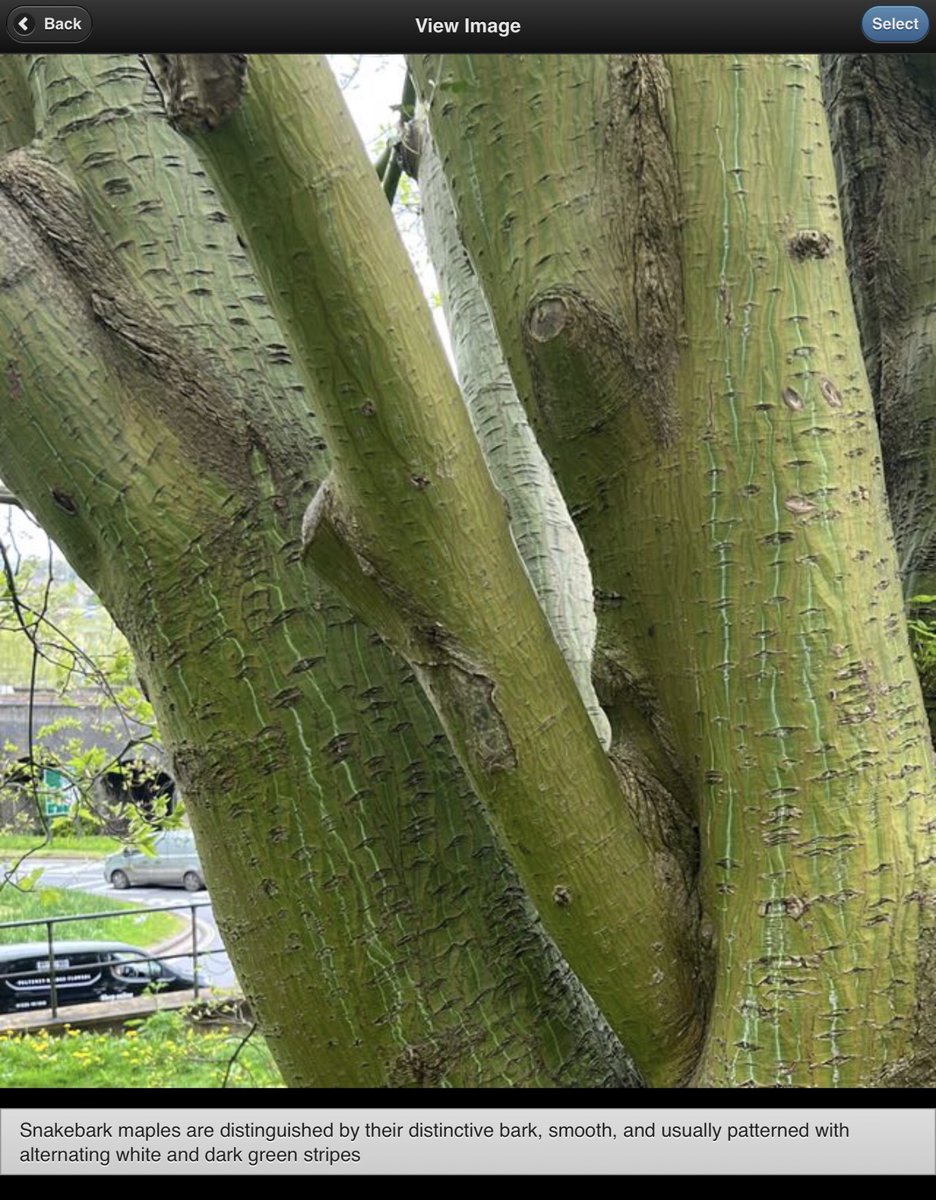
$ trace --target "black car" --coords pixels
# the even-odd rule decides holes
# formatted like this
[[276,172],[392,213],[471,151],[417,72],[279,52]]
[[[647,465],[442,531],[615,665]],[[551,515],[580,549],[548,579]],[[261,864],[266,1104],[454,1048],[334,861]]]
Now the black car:
[[[57,1005],[66,1005],[140,994],[146,990],[161,991],[191,990],[196,978],[177,965],[163,962],[123,942],[89,941],[59,941],[54,948],[54,961],[50,960],[48,943],[42,942],[0,946],[0,1013],[52,1007],[51,975],[54,970]],[[199,987],[205,982],[199,973]]]

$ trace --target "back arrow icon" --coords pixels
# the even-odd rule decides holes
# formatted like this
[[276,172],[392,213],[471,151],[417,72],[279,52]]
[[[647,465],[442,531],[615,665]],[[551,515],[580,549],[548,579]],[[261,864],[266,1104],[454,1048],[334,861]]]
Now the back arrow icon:
[[22,34],[27,35],[32,32],[34,25],[34,18],[29,14],[23,14],[16,22],[16,26]]

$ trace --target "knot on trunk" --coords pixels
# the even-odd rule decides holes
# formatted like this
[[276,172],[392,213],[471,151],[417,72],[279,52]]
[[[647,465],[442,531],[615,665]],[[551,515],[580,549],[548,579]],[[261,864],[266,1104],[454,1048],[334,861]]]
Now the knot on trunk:
[[144,61],[162,98],[168,119],[173,128],[186,135],[212,131],[222,125],[239,107],[246,89],[248,59],[245,54],[236,53],[216,54],[157,54],[144,56]]
[[543,424],[561,440],[596,434],[632,409],[645,420],[657,444],[670,441],[676,420],[666,373],[649,373],[638,364],[637,352],[622,323],[592,298],[569,286],[556,286],[538,293],[528,305],[522,327],[525,353],[531,369],[535,399]]

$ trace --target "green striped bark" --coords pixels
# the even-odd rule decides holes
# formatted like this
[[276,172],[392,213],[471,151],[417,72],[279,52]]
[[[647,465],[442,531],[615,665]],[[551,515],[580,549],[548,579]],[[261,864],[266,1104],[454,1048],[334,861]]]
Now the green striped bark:
[[[512,377],[584,543],[592,572],[598,629],[593,681],[612,726],[615,761],[638,791],[652,793],[650,805],[688,871],[695,851],[690,794],[668,721],[640,652],[641,639],[656,632],[628,603],[635,590],[630,559],[618,537],[612,506],[623,475],[620,440],[605,436],[614,423],[629,420],[627,456],[656,459],[654,435],[669,425],[679,299],[675,170],[661,119],[659,66],[653,61],[580,56],[448,56],[411,58],[459,217],[459,227],[488,300]],[[555,357],[548,328],[555,317],[569,322],[571,353]],[[639,268],[621,266],[622,248],[634,255]]]
[[11,55],[0,56],[0,153],[26,145],[34,135],[31,104],[21,60]]
[[[599,599],[598,691],[613,723],[612,773],[510,541],[509,525],[386,219],[385,203],[321,69],[269,59],[232,75],[230,56],[205,56],[193,73],[175,59],[153,64],[181,124],[224,126],[199,142],[224,184],[288,334],[284,337],[197,161],[164,124],[135,61],[120,57],[29,60],[39,144],[0,160],[0,469],[113,609],[135,648],[188,797],[230,949],[292,1083],[611,1083],[629,1079],[619,1044],[539,932],[413,679],[426,684],[543,913],[654,1083],[683,1076],[707,1006],[692,945],[691,893],[661,845],[689,867],[688,819],[699,817],[706,916],[698,938],[715,949],[715,999],[696,1083],[726,1086],[855,1086],[934,1082],[933,766],[906,640],[868,389],[847,287],[828,135],[811,58],[451,58],[416,65],[464,236],[515,381],[584,538]],[[301,563],[297,523],[313,493],[313,557],[413,667],[401,667]],[[335,453],[331,487],[317,494],[325,454],[285,343],[290,343]],[[0,91],[1,120],[22,87]],[[7,144],[31,132],[23,117]]]
[[543,934],[410,670],[300,565],[298,533],[303,508],[327,469],[322,440],[270,309],[219,202],[185,141],[168,129],[150,79],[133,57],[62,55],[28,60],[40,140],[29,152],[0,158],[0,471],[107,604],[131,642],[185,794],[227,946],[289,1084],[305,1086],[623,1086],[635,1079],[619,1042]]
[[925,1081],[933,1072],[932,968],[933,766],[924,712],[909,653],[872,408],[849,292],[828,133],[815,60],[794,56],[650,59],[446,58],[413,62],[458,211],[459,222],[520,391],[583,537],[601,602],[599,640],[626,665],[655,734],[671,729],[678,767],[699,812],[706,932],[715,945],[715,992],[698,1084],[722,1086],[854,1086]]
[[494,482],[507,502],[511,533],[554,636],[567,663],[601,741],[607,750],[610,742],[610,727],[591,680],[596,631],[591,574],[581,541],[514,388],[483,295],[458,234],[455,213],[439,159],[428,139],[419,156],[420,203],[429,251],[437,275],[462,393]]
[[687,520],[703,534],[692,551],[673,557],[681,585],[699,577],[694,593],[713,616],[688,661],[660,663],[674,682],[691,676],[706,689],[705,717],[693,740],[705,786],[706,879],[720,947],[714,1011],[725,1016],[712,1030],[701,1078],[716,1082],[824,1086],[874,1085],[904,1072],[932,1033],[916,1028],[931,934],[919,921],[933,882],[933,766],[926,721],[909,651],[873,411],[851,300],[828,135],[815,60],[777,57],[764,64],[750,59],[672,61],[676,112],[692,105],[707,153],[677,126],[676,143],[685,207],[682,249],[687,279],[686,338],[678,385],[685,439],[697,449],[681,459],[692,475],[691,501],[665,511],[659,489],[646,510],[649,522]]
[[251,59],[244,95],[236,100],[236,62],[229,77],[195,60],[152,61],[175,123],[192,131],[253,258],[315,402],[333,459],[332,475],[307,513],[304,536],[318,569],[405,655],[422,681],[551,935],[650,1081],[669,1084],[685,1077],[699,1032],[694,954],[684,935],[684,916],[666,882],[676,871],[663,840],[646,838],[597,737],[514,548],[502,498],[494,487],[382,193],[326,64],[284,57]]

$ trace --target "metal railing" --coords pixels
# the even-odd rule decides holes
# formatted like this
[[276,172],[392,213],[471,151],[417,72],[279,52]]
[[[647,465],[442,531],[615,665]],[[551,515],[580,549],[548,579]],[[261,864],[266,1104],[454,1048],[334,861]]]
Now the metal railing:
[[[100,971],[100,978],[75,981],[75,992],[82,991],[81,1000],[91,1001],[112,995],[117,999],[141,994],[147,990],[188,990],[160,988],[160,976],[152,973],[151,963],[163,964],[179,958],[192,959],[192,990],[197,1000],[203,987],[199,974],[199,958],[205,960],[224,951],[218,950],[200,950],[198,944],[197,909],[210,907],[209,900],[194,900],[182,904],[136,907],[125,910],[0,922],[0,929],[44,927],[49,963],[31,970],[7,971],[3,958],[20,959],[39,958],[36,954],[14,954],[17,947],[0,942],[0,1013],[22,1012],[50,1008],[53,1017],[58,1016],[60,979],[66,976]],[[83,939],[89,948],[71,954],[91,960],[74,965],[56,960],[55,943],[55,927],[69,923],[183,910],[189,910],[191,937],[190,950],[151,954],[143,949],[122,945],[119,951],[110,949],[94,958],[93,938]],[[12,981],[35,979],[34,990],[30,996],[28,983],[22,987],[22,1005],[16,1003],[17,988],[9,986]],[[134,978],[130,969],[137,960],[147,964],[147,971]],[[70,986],[68,982],[62,982],[62,992]],[[49,1003],[33,1003],[48,998]]]

